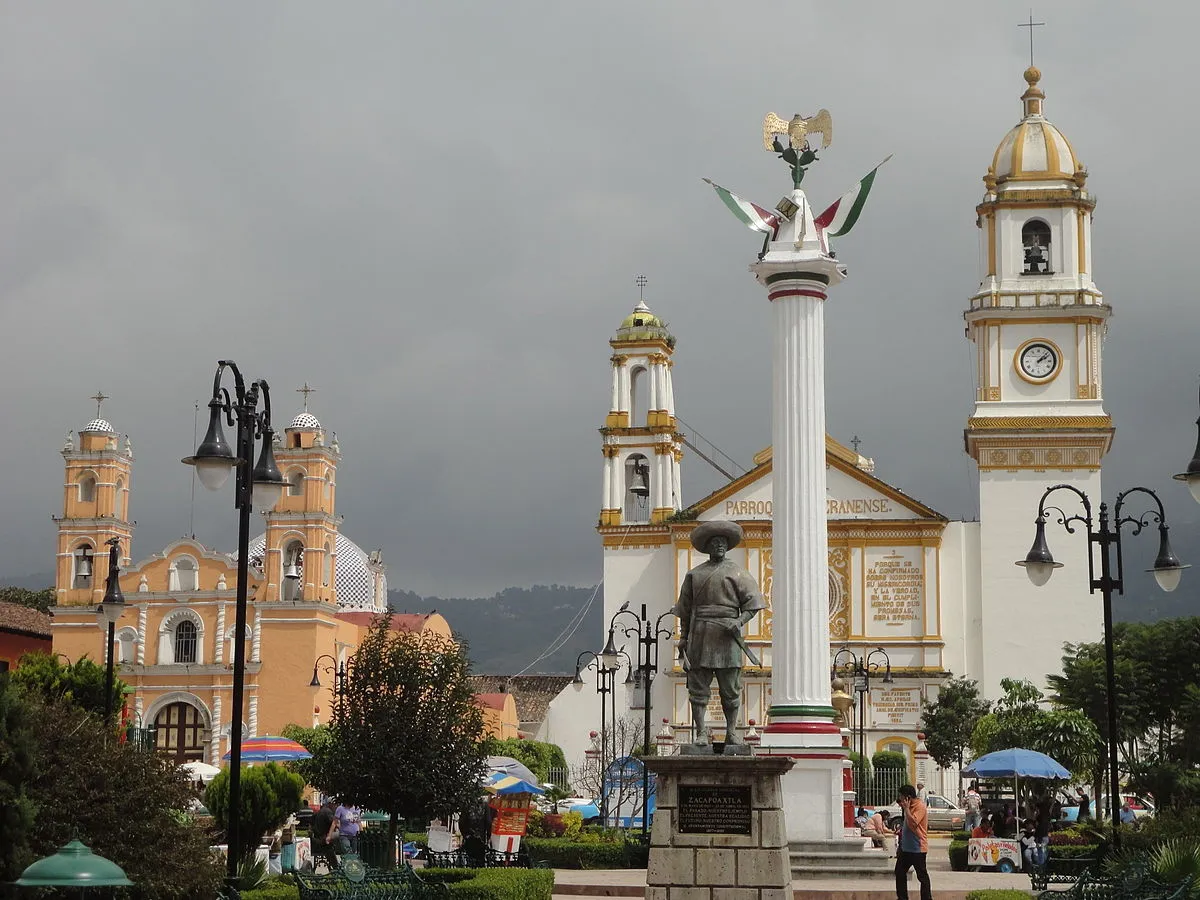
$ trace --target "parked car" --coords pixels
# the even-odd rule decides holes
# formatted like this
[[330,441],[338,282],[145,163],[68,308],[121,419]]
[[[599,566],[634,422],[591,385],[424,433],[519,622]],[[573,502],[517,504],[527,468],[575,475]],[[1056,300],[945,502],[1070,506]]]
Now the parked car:
[[[966,811],[943,796],[931,793],[927,795],[926,801],[928,812],[928,827],[930,831],[948,831],[961,830],[965,823]],[[898,803],[894,803],[889,806],[883,808],[895,822],[902,812]]]
[[593,824],[599,822],[601,813],[594,799],[588,798],[574,797],[557,801],[555,805],[555,811],[559,813],[576,812],[581,814],[584,824]]

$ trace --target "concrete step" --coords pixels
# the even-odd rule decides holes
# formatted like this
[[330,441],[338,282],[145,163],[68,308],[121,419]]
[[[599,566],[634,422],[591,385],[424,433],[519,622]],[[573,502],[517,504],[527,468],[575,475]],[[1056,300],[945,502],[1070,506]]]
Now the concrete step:
[[806,840],[790,842],[788,846],[791,853],[799,853],[856,852],[864,851],[868,844],[867,839],[857,838],[837,838],[825,840]]
[[860,881],[865,878],[891,876],[891,867],[880,870],[828,865],[811,866],[793,864],[791,871],[793,881],[840,879],[856,880]]

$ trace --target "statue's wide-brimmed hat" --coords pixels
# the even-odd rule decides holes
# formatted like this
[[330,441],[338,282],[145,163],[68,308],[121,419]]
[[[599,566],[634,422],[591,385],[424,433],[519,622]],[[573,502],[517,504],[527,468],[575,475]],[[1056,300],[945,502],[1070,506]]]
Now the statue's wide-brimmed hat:
[[742,528],[738,523],[731,521],[709,521],[701,524],[694,528],[691,534],[691,543],[698,551],[707,552],[707,544],[713,537],[722,536],[727,539],[729,550],[738,545],[743,539],[744,534]]

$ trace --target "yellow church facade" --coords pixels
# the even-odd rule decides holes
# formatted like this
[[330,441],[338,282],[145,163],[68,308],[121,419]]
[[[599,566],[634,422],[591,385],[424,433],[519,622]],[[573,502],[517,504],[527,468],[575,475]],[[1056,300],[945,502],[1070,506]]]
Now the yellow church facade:
[[[237,556],[213,550],[191,539],[180,540],[135,563],[131,551],[134,524],[129,515],[134,456],[128,436],[123,441],[109,422],[98,417],[64,444],[64,501],[57,525],[56,606],[53,611],[53,650],[73,661],[86,655],[103,664],[107,654],[95,610],[103,597],[108,567],[107,541],[117,539],[126,608],[115,629],[114,651],[120,679],[130,687],[124,713],[129,723],[153,728],[157,747],[180,762],[199,760],[218,765],[226,750],[231,719],[237,576]],[[245,704],[242,714],[245,736],[277,734],[290,722],[310,726],[330,719],[333,696],[329,661],[346,662],[378,614],[386,610],[387,584],[380,552],[368,554],[340,533],[335,506],[337,468],[342,454],[335,435],[329,442],[318,419],[306,410],[295,417],[274,448],[278,465],[289,484],[273,510],[265,514],[266,532],[251,544],[245,655]],[[392,629],[450,634],[449,625],[441,615],[395,616]],[[310,686],[319,659],[321,688]]]

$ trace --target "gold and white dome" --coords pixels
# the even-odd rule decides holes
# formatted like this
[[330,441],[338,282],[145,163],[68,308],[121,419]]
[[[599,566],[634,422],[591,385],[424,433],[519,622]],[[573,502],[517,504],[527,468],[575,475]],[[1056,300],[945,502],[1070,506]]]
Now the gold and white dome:
[[1086,171],[1079,162],[1070,143],[1058,128],[1044,118],[1043,111],[1044,94],[1038,85],[1042,72],[1032,65],[1023,73],[1028,86],[1021,98],[1024,108],[1024,115],[1021,121],[1009,131],[996,149],[986,180],[997,185],[1013,181],[1035,181],[1072,180],[1080,182],[1086,177]]

